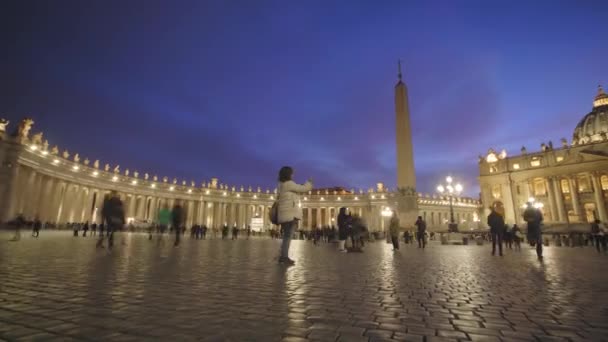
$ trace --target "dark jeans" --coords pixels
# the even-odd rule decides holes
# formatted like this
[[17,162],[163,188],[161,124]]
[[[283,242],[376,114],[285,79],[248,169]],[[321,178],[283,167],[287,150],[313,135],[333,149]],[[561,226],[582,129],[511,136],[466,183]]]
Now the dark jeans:
[[426,245],[426,242],[424,234],[419,234],[417,238],[418,242],[418,247],[424,249]]
[[283,223],[281,225],[281,229],[283,232],[281,248],[280,253],[280,258],[288,258],[289,251],[290,245],[292,238],[293,233],[297,225],[297,219],[289,222]]
[[391,236],[392,243],[395,250],[399,250],[399,237],[397,236]]
[[542,236],[539,236],[536,242],[536,249],[537,255],[540,259],[542,257],[543,251],[543,245]]
[[499,255],[503,255],[503,248],[502,244],[503,234],[500,232],[495,231],[491,231],[492,239],[492,255],[494,255],[496,251],[496,246],[498,243],[499,251]]
[[[599,252],[601,252],[602,249],[605,253],[607,249],[607,245],[606,236],[595,235],[594,238],[597,250]],[[600,248],[601,245],[601,250]]]
[[[115,226],[108,225],[106,229],[106,235],[108,239],[108,245],[110,248],[113,247],[113,237],[114,231],[119,227],[113,227]],[[97,243],[97,247],[99,247],[103,246],[104,235],[101,233]]]
[[175,229],[174,230],[176,235],[174,236],[176,236],[175,243],[176,246],[179,245],[180,241],[180,237],[182,232],[181,229],[177,228]]

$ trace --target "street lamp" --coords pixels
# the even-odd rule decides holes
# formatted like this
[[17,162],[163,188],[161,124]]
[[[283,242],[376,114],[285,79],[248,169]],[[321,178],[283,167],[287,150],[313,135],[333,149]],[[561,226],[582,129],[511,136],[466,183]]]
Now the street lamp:
[[451,232],[458,232],[458,223],[456,223],[454,217],[453,204],[453,200],[454,196],[458,196],[462,192],[463,188],[461,183],[453,184],[453,178],[449,175],[446,179],[446,185],[440,184],[437,188],[437,190],[440,194],[449,196],[450,212],[450,222],[447,229]]

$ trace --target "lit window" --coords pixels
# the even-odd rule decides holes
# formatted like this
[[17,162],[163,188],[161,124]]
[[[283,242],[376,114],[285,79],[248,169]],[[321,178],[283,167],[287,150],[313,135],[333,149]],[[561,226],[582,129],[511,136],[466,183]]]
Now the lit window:
[[534,180],[534,195],[537,196],[542,196],[546,195],[546,185],[544,179],[540,178]]
[[568,180],[567,179],[563,179],[559,182],[561,183],[562,193],[570,193],[570,189]]
[[606,175],[602,175],[600,179],[601,185],[602,190],[608,190],[608,176]]
[[557,162],[562,162],[564,159],[564,157],[562,156],[557,156],[556,159]]
[[520,169],[520,165],[518,163],[514,163],[516,164],[513,164],[513,169],[517,170]]
[[539,159],[534,159],[536,160],[532,160],[530,163],[532,167],[537,167],[541,165],[539,164],[541,164]]

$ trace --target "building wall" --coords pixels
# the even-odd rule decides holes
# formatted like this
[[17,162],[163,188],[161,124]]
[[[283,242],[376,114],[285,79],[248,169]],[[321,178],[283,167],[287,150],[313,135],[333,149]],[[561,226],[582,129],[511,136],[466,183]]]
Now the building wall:
[[517,156],[503,158],[491,150],[486,157],[479,159],[481,196],[485,216],[490,212],[488,208],[496,199],[504,203],[507,223],[524,223],[522,217],[523,207],[530,197],[543,204],[543,212],[546,224],[556,226],[560,225],[568,227],[583,226],[597,218],[604,222],[608,221],[606,206],[608,185],[608,142],[572,146],[565,144],[556,150],[543,145],[544,151],[532,153],[523,153]]

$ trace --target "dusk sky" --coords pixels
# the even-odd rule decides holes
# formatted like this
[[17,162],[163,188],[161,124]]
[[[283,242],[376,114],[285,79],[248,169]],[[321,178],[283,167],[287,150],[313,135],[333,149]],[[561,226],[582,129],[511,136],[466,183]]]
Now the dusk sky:
[[608,1],[139,1],[3,1],[0,7],[0,116],[11,120],[11,131],[22,116],[29,116],[36,120],[32,132],[42,131],[51,144],[95,161],[172,178],[201,181],[216,177],[224,184],[274,188],[279,167],[292,164],[297,182],[313,176],[316,187],[339,186],[368,189],[381,181],[391,188],[396,185],[394,87],[397,80],[397,60],[402,58],[404,78],[409,90],[418,191],[431,193],[447,174],[463,182],[466,194],[477,198],[478,155],[493,147],[516,155],[523,144],[531,151],[540,149],[540,143],[571,137],[576,124],[590,109],[599,84],[608,84]]

